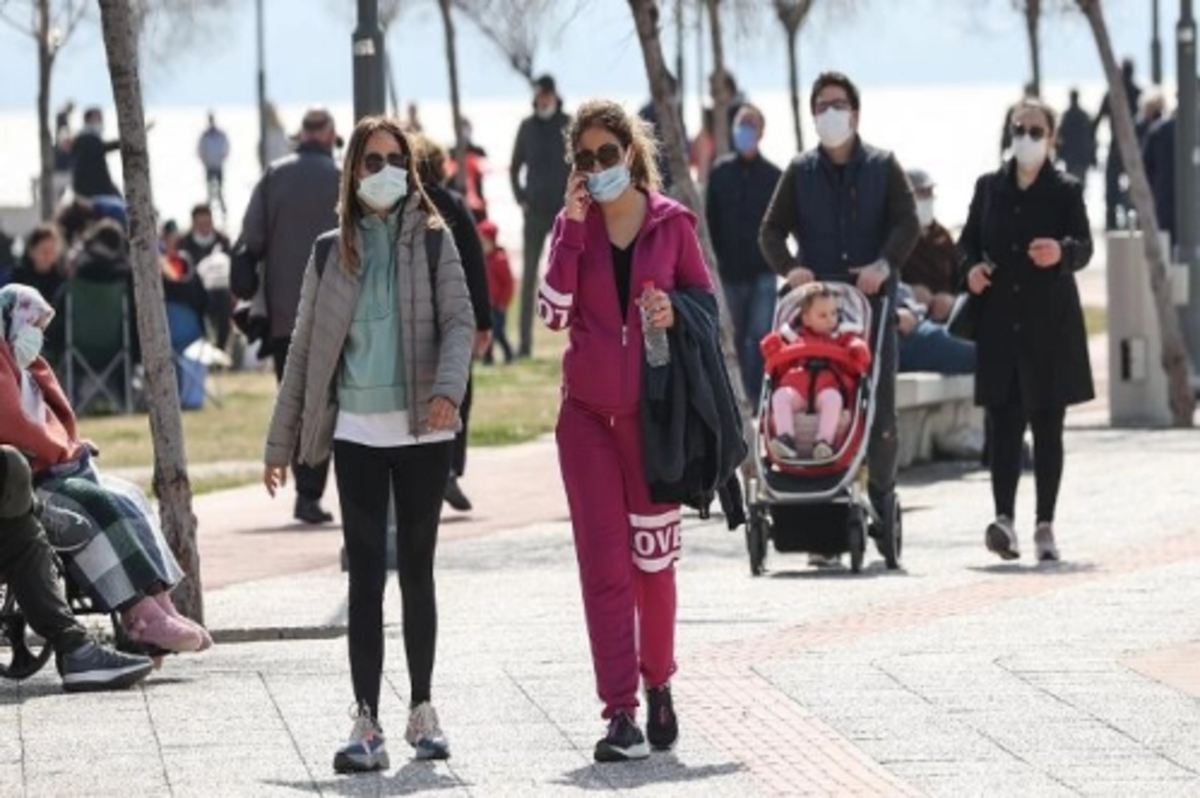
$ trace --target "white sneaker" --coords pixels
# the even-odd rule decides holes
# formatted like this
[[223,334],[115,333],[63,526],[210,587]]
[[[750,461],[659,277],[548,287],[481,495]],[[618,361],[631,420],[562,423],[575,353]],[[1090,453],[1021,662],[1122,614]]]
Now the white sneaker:
[[439,717],[430,702],[424,702],[411,709],[405,737],[408,743],[414,747],[417,760],[443,760],[449,758],[450,754],[448,742],[440,727]]
[[381,727],[365,707],[357,707],[352,713],[354,722],[348,743],[337,751],[334,761],[334,770],[338,773],[362,772],[388,769],[390,765],[384,735]]
[[825,568],[832,568],[839,567],[841,563],[840,555],[827,555],[814,552],[808,554],[808,564],[810,567]]
[[1048,522],[1040,522],[1037,526],[1034,538],[1037,553],[1037,557],[1040,562],[1056,562],[1061,559],[1055,541],[1052,524]]
[[1006,516],[997,516],[996,520],[988,525],[985,535],[985,542],[988,549],[1004,560],[1013,560],[1019,558],[1019,550],[1018,539],[1011,519]]

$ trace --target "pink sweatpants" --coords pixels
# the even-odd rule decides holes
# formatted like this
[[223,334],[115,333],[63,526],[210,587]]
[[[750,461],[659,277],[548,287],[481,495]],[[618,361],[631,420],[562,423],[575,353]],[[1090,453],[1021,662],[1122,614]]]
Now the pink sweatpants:
[[619,711],[637,715],[639,674],[649,688],[667,684],[675,669],[674,652],[676,596],[674,563],[680,548],[680,514],[678,505],[652,504],[644,476],[638,418],[601,416],[568,401],[561,408],[557,429],[560,466],[570,509],[584,605],[598,693],[604,705],[603,717],[609,718]]
[[[772,398],[772,407],[776,435],[795,435],[795,413],[808,410],[807,402],[801,392],[791,386],[783,386],[775,391]],[[816,440],[832,445],[836,436],[838,421],[843,409],[843,401],[841,393],[836,388],[825,388],[818,391],[816,401],[816,409],[818,417]]]

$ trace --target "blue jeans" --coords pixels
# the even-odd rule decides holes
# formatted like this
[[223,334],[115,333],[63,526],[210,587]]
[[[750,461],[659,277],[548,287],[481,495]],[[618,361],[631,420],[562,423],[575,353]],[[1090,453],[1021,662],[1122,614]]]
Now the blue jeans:
[[760,351],[760,342],[771,330],[775,305],[778,279],[774,274],[764,274],[746,282],[722,280],[722,285],[734,330],[735,344],[744,387],[752,405],[757,407],[763,379],[764,364]]
[[948,333],[945,325],[926,320],[919,323],[911,334],[899,336],[899,372],[927,371],[948,375],[974,374],[975,370],[976,356],[974,343],[956,338]]

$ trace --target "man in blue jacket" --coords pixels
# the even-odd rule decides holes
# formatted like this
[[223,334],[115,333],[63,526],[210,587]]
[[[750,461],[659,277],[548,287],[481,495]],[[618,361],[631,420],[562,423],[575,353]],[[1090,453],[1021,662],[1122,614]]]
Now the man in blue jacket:
[[[817,77],[809,100],[821,145],[796,157],[781,177],[762,225],[759,240],[768,263],[794,286],[817,280],[855,282],[859,290],[871,297],[875,320],[884,327],[882,351],[874,353],[879,362],[879,380],[875,392],[875,415],[868,446],[869,494],[875,509],[886,518],[895,492],[898,448],[895,397],[897,358],[895,299],[900,269],[918,240],[920,229],[913,193],[905,172],[892,153],[865,144],[858,135],[860,96],[856,85],[842,73],[828,72]],[[881,298],[888,298],[894,312],[880,314]],[[788,246],[789,236],[795,239],[798,251],[793,255]]]
[[732,133],[735,151],[717,161],[710,175],[706,197],[706,217],[716,256],[719,275],[734,328],[740,370],[747,395],[752,403],[757,403],[763,378],[763,362],[759,346],[761,340],[771,329],[778,279],[758,245],[758,231],[782,173],[778,167],[763,156],[759,149],[765,123],[762,111],[750,104],[744,104],[735,116]]

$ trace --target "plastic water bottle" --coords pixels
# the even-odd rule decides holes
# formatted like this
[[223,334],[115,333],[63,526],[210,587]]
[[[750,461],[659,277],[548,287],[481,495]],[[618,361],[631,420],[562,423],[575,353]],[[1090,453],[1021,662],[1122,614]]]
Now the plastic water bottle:
[[663,367],[670,363],[670,349],[666,330],[652,327],[649,321],[651,315],[646,305],[651,291],[655,289],[654,281],[648,280],[643,283],[641,314],[645,354],[648,365],[653,368]]

